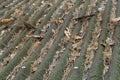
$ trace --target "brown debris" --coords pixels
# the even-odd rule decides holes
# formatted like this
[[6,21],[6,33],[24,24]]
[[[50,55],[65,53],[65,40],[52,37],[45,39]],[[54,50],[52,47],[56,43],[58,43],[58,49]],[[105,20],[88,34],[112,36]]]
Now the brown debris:
[[74,41],[75,40],[79,40],[83,38],[84,37],[78,36],[80,35],[77,35],[73,36]]
[[84,36],[75,35],[73,36],[72,37],[72,42],[75,43],[84,38],[82,37]]
[[95,14],[90,14],[90,15],[79,17],[72,20],[78,21],[81,21],[88,20],[92,17],[96,15]]
[[24,23],[25,27],[29,29],[37,29],[29,23],[25,22]]
[[66,30],[64,32],[67,38],[70,39],[71,34],[69,28],[66,28]]
[[35,49],[40,45],[40,41],[36,41],[34,45],[33,46],[34,50]]
[[109,69],[110,61],[111,63],[112,50],[111,46],[106,46],[105,51],[104,49],[103,54],[104,66],[103,74],[105,75],[106,73]]
[[74,63],[76,59],[80,57],[80,54],[78,53],[72,53],[69,59],[69,60],[70,63]]
[[120,17],[116,18],[114,18],[110,21],[114,23],[115,23],[119,21],[120,21]]
[[112,40],[112,39],[108,37],[106,40],[106,45],[107,43],[110,47],[111,46],[115,44],[114,40]]
[[113,28],[120,23],[120,17],[116,18],[111,19],[111,23],[109,24],[111,24]]
[[25,16],[25,13],[21,10],[19,9],[15,9],[14,13],[11,15],[12,17],[19,18],[23,16]]
[[[86,38],[84,38],[88,32],[88,30],[90,23],[90,19],[95,16],[96,21],[94,31],[92,32],[92,36],[90,40],[91,40],[86,49],[87,50],[85,56],[84,54],[85,61],[83,64],[85,68],[84,69],[85,74],[83,72],[83,80],[85,75],[86,78],[87,72],[90,68],[92,64],[96,54],[98,48],[101,48],[98,46],[102,45],[105,49],[102,55],[103,55],[101,60],[103,60],[104,68],[105,68],[103,72],[104,75],[107,71],[110,64],[111,59],[112,55],[112,47],[115,43],[115,42],[112,38],[114,34],[115,25],[119,23],[120,21],[120,17],[116,17],[116,10],[118,9],[112,9],[115,11],[111,11],[112,15],[111,17],[110,15],[109,23],[107,23],[108,35],[105,35],[109,38],[101,40],[100,41],[101,36],[102,24],[104,12],[106,8],[105,4],[106,4],[108,0],[103,1],[100,3],[98,3],[99,1],[92,0],[88,2],[85,0],[83,0],[83,3],[78,6],[76,6],[76,0],[67,1],[63,1],[60,5],[60,7],[55,6],[55,12],[53,12],[52,16],[49,16],[49,20],[40,28],[40,33],[38,34],[34,34],[34,31],[36,31],[38,26],[45,20],[47,21],[47,16],[50,11],[51,14],[51,10],[54,9],[54,4],[58,3],[56,2],[58,1],[54,1],[50,3],[49,4],[49,0],[42,1],[41,4],[43,5],[37,5],[38,0],[30,0],[30,2],[32,3],[26,2],[30,5],[31,4],[28,9],[28,10],[24,10],[25,4],[21,7],[17,7],[16,4],[12,9],[13,13],[9,15],[11,16],[11,18],[7,17],[8,18],[4,17],[9,11],[5,12],[4,16],[3,14],[4,19],[0,18],[0,23],[7,24],[7,23],[11,22],[10,24],[13,26],[9,27],[9,24],[8,25],[4,25],[2,26],[6,26],[1,33],[0,40],[1,40],[9,34],[10,30],[14,29],[14,24],[17,28],[19,27],[23,29],[18,29],[18,32],[15,32],[11,38],[12,38],[5,47],[5,48],[10,47],[12,46],[9,44],[13,44],[15,39],[19,37],[19,33],[20,35],[24,29],[24,28],[27,29],[25,36],[19,38],[24,38],[16,45],[15,44],[15,49],[5,58],[4,58],[2,63],[0,63],[0,67],[1,66],[0,70],[4,68],[15,56],[19,51],[23,49],[23,47],[28,40],[32,38],[33,42],[33,43],[27,52],[27,56],[22,56],[21,60],[18,65],[15,66],[13,70],[11,70],[11,71],[7,78],[9,80],[13,80],[21,69],[27,68],[26,66],[22,66],[24,62],[27,62],[36,49],[44,43],[40,42],[46,37],[48,37],[46,33],[50,32],[50,35],[47,41],[44,46],[39,53],[37,53],[38,57],[34,60],[32,62],[30,69],[31,69],[30,74],[31,75],[27,75],[28,79],[25,80],[30,80],[32,75],[37,71],[39,66],[44,60],[49,51],[52,47],[54,43],[59,36],[58,35],[61,30],[61,28],[62,27],[62,31],[65,27],[66,29],[61,33],[63,33],[58,44],[58,48],[56,47],[55,52],[57,53],[53,56],[52,62],[47,69],[43,75],[43,80],[48,80],[52,73],[56,69],[58,64],[57,64],[62,57],[64,52],[64,50],[68,49],[70,53],[68,53],[69,57],[70,58],[66,58],[67,62],[65,65],[64,71],[62,75],[62,79],[60,80],[67,80],[72,72],[71,70],[74,69],[78,70],[76,69],[80,68],[78,66],[74,66],[74,62],[78,60],[75,60],[81,58],[80,52],[82,48],[84,48],[83,44],[85,44],[84,42]],[[41,16],[34,24],[34,25],[30,23],[34,20],[34,17],[36,17],[36,12],[40,11],[45,5],[50,5],[49,7],[45,9],[45,10]],[[66,21],[68,17],[70,12],[71,12],[73,18],[69,25],[64,26],[59,27],[59,25],[63,24],[64,25],[64,20]],[[87,10],[85,14],[80,13],[86,8],[86,10]],[[35,9],[29,15],[29,10],[34,9],[33,8]],[[28,20],[24,21],[24,16],[27,16]],[[51,24],[55,24],[55,26],[51,27]],[[79,29],[79,33],[75,32],[75,33],[72,31],[78,31]],[[0,50],[0,55],[4,54]],[[81,21],[79,27],[78,21]],[[8,30],[6,29],[10,29],[9,32],[4,30]],[[112,4],[116,1],[112,0]],[[115,3],[113,6],[117,8]],[[74,13],[73,11],[73,7],[75,7]],[[57,15],[61,16],[59,19]],[[20,20],[20,27],[18,24]],[[98,6],[97,3],[102,5]],[[69,47],[68,43],[69,44],[71,45]],[[68,18],[71,19],[71,18],[72,17]],[[53,34],[51,34],[52,31]],[[60,49],[58,50],[56,50],[56,49]],[[21,2],[22,3],[25,1]],[[22,24],[21,22],[22,19]],[[76,26],[77,23],[77,28]],[[79,28],[78,30],[76,29]]]
[[63,20],[61,19],[57,19],[59,20],[55,20],[55,22],[58,26],[59,25],[63,23]]
[[91,47],[93,50],[97,50],[98,48],[98,42],[96,42],[98,41],[94,42],[93,46]]
[[15,19],[12,17],[10,18],[6,18],[1,20],[2,23],[5,24],[6,24],[11,21]]
[[65,3],[69,6],[73,6],[75,4],[71,2],[67,2]]
[[44,35],[40,34],[42,35],[27,35],[26,37],[30,38],[34,38],[36,40],[41,41],[44,37]]

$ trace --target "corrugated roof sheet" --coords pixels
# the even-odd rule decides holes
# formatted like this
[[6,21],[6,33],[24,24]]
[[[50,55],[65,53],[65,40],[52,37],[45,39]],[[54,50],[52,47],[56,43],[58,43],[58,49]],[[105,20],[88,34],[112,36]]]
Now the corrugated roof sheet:
[[120,59],[120,23],[119,25],[120,19],[120,0],[9,0],[3,1],[5,0],[0,0],[0,80],[119,80],[120,70],[120,65],[119,67]]

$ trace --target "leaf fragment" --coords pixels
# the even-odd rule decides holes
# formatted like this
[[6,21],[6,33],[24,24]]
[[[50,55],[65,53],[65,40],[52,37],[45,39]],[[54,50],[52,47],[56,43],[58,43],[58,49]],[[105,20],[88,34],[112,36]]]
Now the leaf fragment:
[[74,4],[75,3],[69,2],[65,3],[69,6],[73,6]]
[[106,40],[106,43],[111,46],[112,45],[116,44],[115,43],[112,39],[108,37]]
[[72,38],[75,40],[80,40],[84,37],[78,35],[74,35]]
[[80,54],[78,53],[72,53],[70,58],[69,59],[71,63],[75,61],[77,57],[78,59],[80,56]]
[[95,42],[93,45],[93,49],[96,50],[98,49],[98,42]]
[[64,22],[63,21],[62,19],[57,19],[59,20],[55,20],[55,22],[58,26],[59,25]]
[[70,39],[71,34],[69,29],[67,27],[66,30],[64,32],[67,38]]
[[104,51],[103,54],[104,57],[110,57],[111,55],[108,51]]
[[114,18],[110,21],[114,23],[120,21],[120,17],[116,18]]
[[81,56],[80,55],[79,53],[74,53],[70,55],[72,56],[71,57],[77,58]]
[[34,49],[38,47],[40,45],[40,41],[36,41],[33,47]]
[[0,21],[4,24],[6,24],[11,21],[15,19],[12,17],[10,18],[5,18]]

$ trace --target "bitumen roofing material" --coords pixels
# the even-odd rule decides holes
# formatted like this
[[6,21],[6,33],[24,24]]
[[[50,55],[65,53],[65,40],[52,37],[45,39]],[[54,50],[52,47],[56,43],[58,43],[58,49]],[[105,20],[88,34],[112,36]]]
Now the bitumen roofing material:
[[5,0],[0,0],[0,80],[120,80],[120,0]]

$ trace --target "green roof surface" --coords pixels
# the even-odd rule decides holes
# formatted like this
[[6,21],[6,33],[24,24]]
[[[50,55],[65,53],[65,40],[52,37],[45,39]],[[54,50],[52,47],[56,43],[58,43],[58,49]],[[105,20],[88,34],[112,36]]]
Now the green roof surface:
[[120,22],[120,0],[5,0],[0,0],[0,80],[120,80]]

